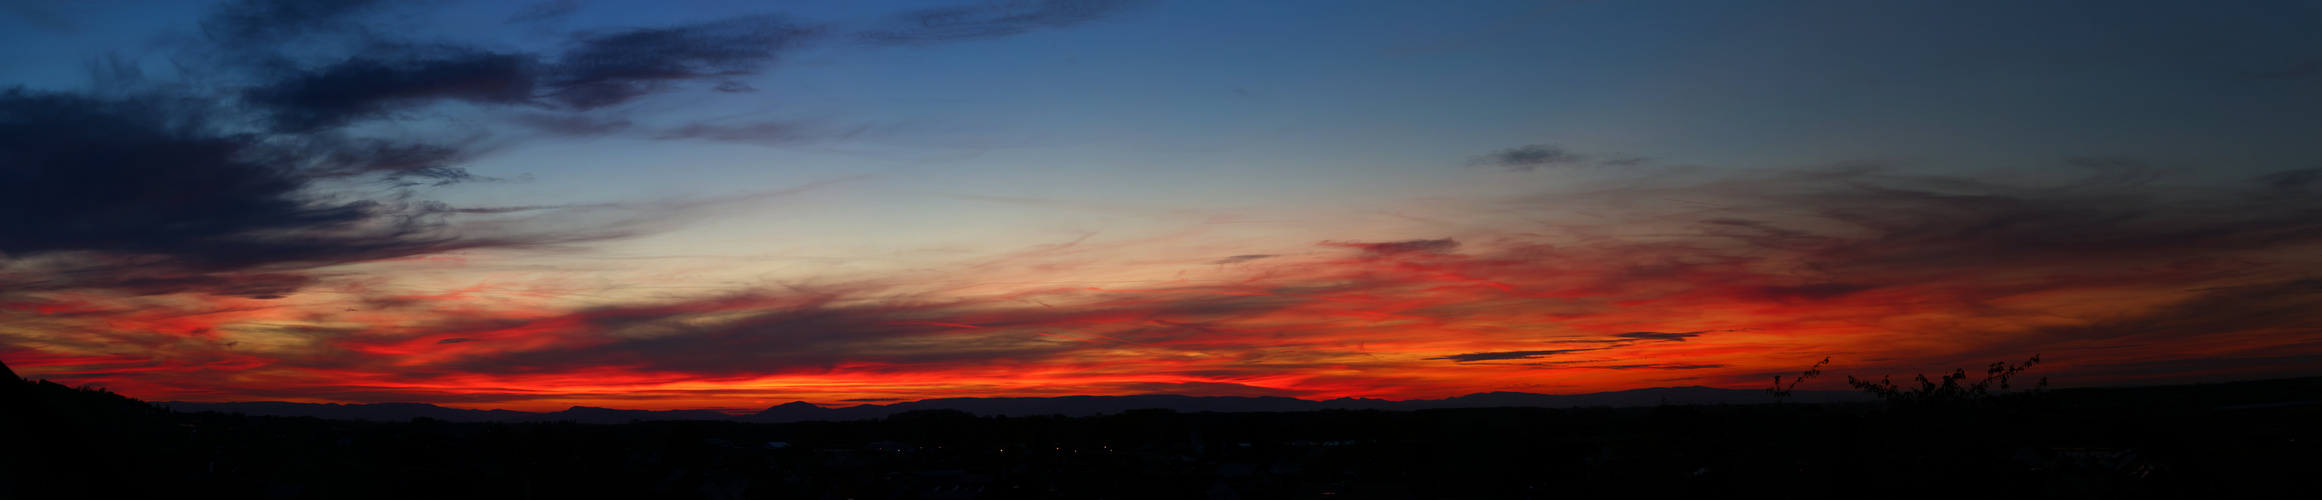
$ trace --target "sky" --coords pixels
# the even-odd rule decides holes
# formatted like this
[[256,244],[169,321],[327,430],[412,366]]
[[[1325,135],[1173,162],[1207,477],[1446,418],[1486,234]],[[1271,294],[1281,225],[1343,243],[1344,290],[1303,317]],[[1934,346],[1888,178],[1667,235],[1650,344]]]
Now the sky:
[[792,401],[844,405],[954,397],[1158,394],[1413,399],[1498,391],[1568,394],[1670,386],[1758,389],[1827,358],[1826,375],[1798,389],[1844,390],[1844,376],[1903,378],[2041,357],[2035,374],[2062,388],[2322,376],[2322,140],[2322,2],[1687,1],[1456,2],[1088,0],[519,2],[0,0],[0,358],[20,374],[160,401],[419,402],[466,408],[756,409]]

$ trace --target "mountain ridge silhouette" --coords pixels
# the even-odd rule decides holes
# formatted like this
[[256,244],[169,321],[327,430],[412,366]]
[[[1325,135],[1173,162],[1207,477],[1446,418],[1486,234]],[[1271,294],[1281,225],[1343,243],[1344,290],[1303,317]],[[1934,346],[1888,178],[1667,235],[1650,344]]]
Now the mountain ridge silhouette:
[[[940,398],[884,404],[826,407],[802,401],[779,404],[754,413],[739,415],[712,410],[639,410],[576,406],[552,412],[447,408],[426,403],[303,403],[272,401],[240,402],[153,402],[180,412],[214,412],[350,420],[396,421],[423,418],[457,422],[577,421],[584,423],[620,423],[655,420],[715,420],[768,423],[880,419],[899,413],[918,410],[958,410],[984,416],[1068,415],[1115,414],[1131,410],[1164,409],[1181,412],[1289,412],[1327,410],[1370,410],[1407,411],[1450,408],[1525,407],[1557,408],[1711,404],[1758,404],[1774,402],[1763,390],[1689,386],[1648,388],[1584,394],[1560,395],[1497,391],[1437,399],[1393,400],[1344,397],[1318,401],[1274,396],[1224,396],[1154,395],[958,398]],[[1872,395],[1856,391],[1797,391],[1786,400],[1799,403],[1871,401]]]

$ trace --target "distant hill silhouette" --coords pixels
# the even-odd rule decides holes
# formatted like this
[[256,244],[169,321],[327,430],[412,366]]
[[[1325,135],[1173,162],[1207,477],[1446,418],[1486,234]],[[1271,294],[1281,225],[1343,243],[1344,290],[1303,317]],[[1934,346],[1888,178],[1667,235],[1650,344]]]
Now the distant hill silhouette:
[[[625,423],[634,420],[720,420],[771,423],[878,419],[913,410],[957,410],[985,416],[1068,415],[1114,414],[1137,409],[1167,409],[1182,412],[1290,412],[1332,409],[1403,411],[1448,408],[1525,407],[1550,408],[1649,406],[1663,404],[1756,404],[1773,402],[1764,391],[1691,386],[1641,389],[1574,395],[1557,395],[1511,392],[1489,392],[1442,399],[1397,401],[1363,398],[1341,398],[1319,401],[1280,397],[1151,395],[977,398],[944,398],[879,405],[875,404],[830,408],[799,401],[778,405],[751,415],[732,415],[710,410],[628,410],[578,406],[555,412],[456,409],[418,403],[332,404],[277,402],[235,402],[219,403],[155,402],[180,412],[213,411],[254,415],[312,417],[328,419],[396,421],[422,417],[454,422],[575,421],[586,423]],[[1797,391],[1788,401],[1802,403],[1871,401],[1870,394],[1852,391]]]
[[[1794,497],[1971,496],[2003,491],[2058,498],[2293,498],[2317,477],[2314,422],[2322,405],[2322,377],[2132,388],[2077,388],[1949,406],[1885,402],[1773,405],[1762,391],[1683,387],[1568,395],[1497,392],[1418,401],[1148,395],[1035,398],[957,398],[835,408],[791,402],[750,415],[579,407],[553,412],[458,410],[424,404],[166,403],[174,412],[99,388],[17,379],[0,369],[0,498],[866,498],[1533,498],[1542,494],[1594,498]],[[1866,393],[1795,393],[1792,400],[1863,399]]]
[[631,410],[576,406],[556,412],[531,412],[508,410],[477,410],[450,408],[421,403],[385,403],[363,404],[307,403],[266,401],[210,403],[182,402],[157,402],[153,404],[181,412],[197,412],[212,411],[253,415],[321,418],[326,419],[392,421],[426,418],[455,422],[573,421],[588,423],[625,423],[635,420],[737,420],[736,416],[710,410]]

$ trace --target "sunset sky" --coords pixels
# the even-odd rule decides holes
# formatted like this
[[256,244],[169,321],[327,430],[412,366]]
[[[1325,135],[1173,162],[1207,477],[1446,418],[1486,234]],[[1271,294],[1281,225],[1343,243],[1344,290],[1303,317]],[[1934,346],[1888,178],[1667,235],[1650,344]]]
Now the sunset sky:
[[2285,2],[1719,1],[611,1],[504,2],[9,0],[0,12],[0,360],[21,374],[158,401],[420,402],[467,408],[755,409],[796,400],[835,405],[971,396],[1166,394],[1413,399],[1502,391],[1566,394],[1668,386],[1759,388],[1829,357],[1828,374],[1799,389],[1844,389],[1844,377],[1946,372],[2040,355],[2055,386],[2132,385],[2322,375],[2322,4]]

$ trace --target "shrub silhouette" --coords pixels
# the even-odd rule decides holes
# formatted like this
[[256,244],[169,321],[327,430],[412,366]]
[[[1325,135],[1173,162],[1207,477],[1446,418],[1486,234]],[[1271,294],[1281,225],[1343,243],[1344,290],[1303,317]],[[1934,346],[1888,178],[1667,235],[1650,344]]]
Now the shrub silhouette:
[[[2041,363],[2040,354],[2035,354],[2021,364],[1994,362],[1985,369],[1983,378],[1971,383],[1966,382],[1970,375],[1963,369],[1955,369],[1954,373],[1941,376],[1936,380],[1930,380],[1924,374],[1915,376],[1916,387],[1900,386],[1886,376],[1875,382],[1850,375],[1846,378],[1850,386],[1872,394],[1885,402],[1905,406],[1950,405],[1985,402],[1999,395],[1991,393],[1994,385],[2001,390],[2011,390],[2010,379]],[[1823,373],[1820,368],[1831,361],[1827,356],[1786,384],[1782,376],[1776,375],[1772,386],[1765,390],[1779,403],[1791,395],[1798,384]],[[2043,376],[2028,393],[2038,393],[2046,388],[2048,380]]]
[[[1901,406],[1947,406],[1984,403],[1997,396],[1991,392],[1995,384],[2001,390],[2011,389],[2009,379],[2041,363],[2040,355],[2036,354],[2023,363],[2013,365],[2003,362],[1995,362],[1988,366],[1982,379],[1969,383],[1964,382],[1971,376],[1963,369],[1957,369],[1951,374],[1940,376],[1940,382],[1928,379],[1924,374],[1915,376],[1916,387],[1899,386],[1886,376],[1875,382],[1848,376],[1848,383],[1857,389],[1868,392],[1889,403]],[[2045,390],[2048,382],[2043,376],[2030,392]],[[1815,369],[1808,373],[1819,373]]]
[[1775,397],[1777,405],[1791,395],[1796,385],[1808,379],[1821,374],[1821,367],[1829,362],[1830,358],[1826,357],[1792,380],[1788,385],[1784,385],[1780,375],[1774,376],[1774,385],[1766,390]]

